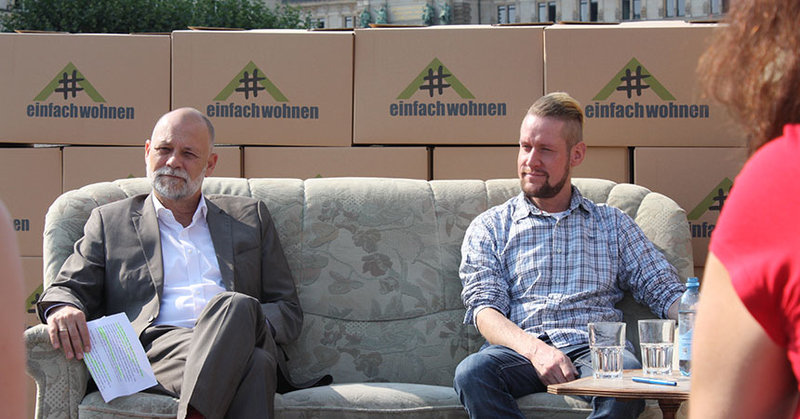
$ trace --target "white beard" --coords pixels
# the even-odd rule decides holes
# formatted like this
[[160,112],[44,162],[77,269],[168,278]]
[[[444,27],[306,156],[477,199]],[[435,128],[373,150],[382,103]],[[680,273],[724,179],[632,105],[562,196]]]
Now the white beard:
[[[164,166],[149,174],[154,190],[163,197],[170,200],[179,200],[191,196],[199,190],[205,177],[206,169],[205,166],[196,179],[191,179],[186,171],[182,169],[172,169],[167,166]],[[183,179],[183,181],[170,178],[163,175],[177,176]]]

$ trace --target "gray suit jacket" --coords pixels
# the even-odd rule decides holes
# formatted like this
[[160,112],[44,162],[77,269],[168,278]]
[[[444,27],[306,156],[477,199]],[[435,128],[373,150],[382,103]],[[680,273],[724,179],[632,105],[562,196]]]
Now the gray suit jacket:
[[[105,205],[93,210],[84,228],[84,237],[76,242],[74,252],[65,262],[57,278],[42,294],[36,310],[44,323],[44,314],[48,307],[61,303],[73,304],[84,312],[89,320],[124,311],[138,335],[158,317],[164,280],[159,227],[151,195],[141,195]],[[252,198],[216,195],[205,198],[208,207],[207,220],[225,288],[254,297],[260,301],[266,318],[274,329],[276,343],[285,344],[297,338],[301,330],[303,316],[292,277],[269,212],[263,202]]]

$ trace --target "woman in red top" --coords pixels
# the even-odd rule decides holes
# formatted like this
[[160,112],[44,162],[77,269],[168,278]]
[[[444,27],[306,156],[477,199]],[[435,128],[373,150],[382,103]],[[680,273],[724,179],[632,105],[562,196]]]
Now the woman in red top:
[[800,0],[735,0],[726,19],[729,25],[720,30],[711,47],[701,59],[699,73],[705,77],[709,94],[729,108],[749,135],[751,156],[736,180],[713,234],[705,270],[694,338],[692,388],[690,400],[690,418],[800,418],[797,406],[800,372],[800,124],[800,81]]

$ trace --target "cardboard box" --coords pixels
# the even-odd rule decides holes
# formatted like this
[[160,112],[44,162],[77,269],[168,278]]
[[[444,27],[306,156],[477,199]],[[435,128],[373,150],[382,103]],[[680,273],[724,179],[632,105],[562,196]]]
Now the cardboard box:
[[172,90],[172,108],[191,106],[205,113],[215,125],[217,142],[221,144],[249,144],[327,146],[350,146],[352,137],[353,34],[349,32],[314,32],[295,30],[265,30],[259,31],[173,31]]
[[432,154],[433,166],[432,180],[437,180],[482,179],[480,180],[511,178],[517,178],[516,160],[518,153],[519,147],[435,147]]
[[572,177],[595,178],[607,179],[619,183],[631,183],[631,166],[629,149],[624,147],[587,147],[587,153],[583,162],[578,166],[573,169]]
[[708,251],[708,245],[720,211],[737,175],[747,158],[747,151],[743,148],[655,148],[639,147],[634,150],[634,177],[635,183],[665,195],[676,201],[686,212],[692,236],[693,256],[695,266],[704,266]]
[[0,142],[10,142],[99,145],[104,144],[127,145],[138,144],[149,135],[157,118],[169,110],[170,75],[169,70],[170,40],[169,36],[96,34],[0,34],[0,75],[0,89],[3,93],[3,99],[0,103]]
[[354,144],[516,144],[519,136],[519,124],[529,107],[543,92],[543,28],[531,26],[515,27],[493,27],[485,26],[447,26],[424,28],[355,29]]
[[259,177],[292,178],[304,179],[322,177],[391,177],[429,180],[429,163],[428,150],[423,147],[358,147],[334,148],[314,147],[310,148],[288,147],[244,147],[244,173],[247,178]]
[[[477,179],[514,178],[518,177],[516,163],[519,147],[435,147],[433,153],[433,179]],[[587,156],[582,164],[573,169],[572,177],[587,177],[607,179],[620,183],[630,183],[630,170],[629,153],[627,148],[588,147]]]
[[582,104],[586,118],[584,132],[586,143],[591,146],[662,146],[703,147],[740,146],[744,144],[743,133],[736,129],[723,108],[701,97],[701,87],[697,80],[696,69],[699,58],[706,48],[716,25],[710,24],[652,24],[600,26],[596,25],[556,25],[545,28],[546,77],[545,86],[547,92],[566,91]]
[[0,197],[9,211],[13,220],[21,256],[42,256],[42,240],[45,214],[50,205],[62,192],[62,164],[61,149],[56,147],[49,148],[0,148]]
[[[136,147],[65,147],[63,151],[63,190],[67,191],[79,188],[88,184],[125,178],[146,176],[146,169],[143,146]],[[217,165],[212,176],[217,177],[241,177],[241,149],[237,146],[216,146],[215,151],[219,156]]]

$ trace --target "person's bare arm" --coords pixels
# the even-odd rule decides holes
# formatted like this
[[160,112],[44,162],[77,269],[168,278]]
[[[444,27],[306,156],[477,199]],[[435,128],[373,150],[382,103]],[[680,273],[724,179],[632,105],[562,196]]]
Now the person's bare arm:
[[574,380],[578,375],[577,370],[567,356],[562,352],[527,333],[495,309],[485,308],[478,312],[476,319],[477,328],[490,344],[502,345],[512,349],[530,360],[542,383],[546,385],[566,382]]
[[780,418],[791,417],[797,398],[797,387],[786,354],[786,350],[773,342],[743,304],[734,289],[727,270],[714,255],[710,254],[706,263],[694,334],[689,418],[707,419],[720,418],[730,419],[741,418]]
[[678,316],[680,299],[681,298],[677,298],[672,304],[668,310],[668,317],[669,319],[678,320]]

